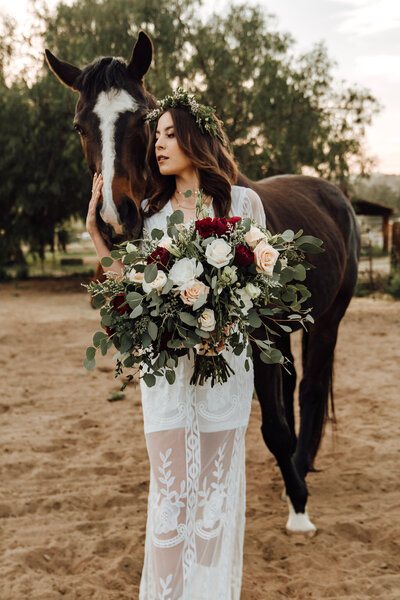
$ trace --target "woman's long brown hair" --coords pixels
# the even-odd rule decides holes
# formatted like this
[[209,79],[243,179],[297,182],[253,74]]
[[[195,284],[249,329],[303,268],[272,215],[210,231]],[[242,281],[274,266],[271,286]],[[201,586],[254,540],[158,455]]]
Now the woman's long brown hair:
[[[231,206],[231,187],[236,181],[238,172],[233,156],[227,148],[218,138],[207,133],[202,133],[197,125],[194,116],[184,109],[178,108],[169,108],[167,112],[171,114],[174,126],[174,131],[179,147],[191,161],[193,165],[198,171],[200,188],[205,195],[213,197],[213,208],[216,216],[221,217],[228,216]],[[148,204],[144,216],[148,217],[160,211],[173,195],[175,191],[175,175],[165,176],[160,174],[155,153],[155,129],[150,144],[147,158],[152,178],[152,194],[148,200]],[[220,136],[227,142],[226,137],[223,131],[221,121],[216,119]]]

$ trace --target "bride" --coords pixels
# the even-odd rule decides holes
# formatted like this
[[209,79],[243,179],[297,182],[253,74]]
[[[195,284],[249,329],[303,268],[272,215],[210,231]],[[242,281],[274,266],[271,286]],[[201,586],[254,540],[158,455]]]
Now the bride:
[[[253,390],[253,370],[245,371],[246,352],[237,356],[223,348],[225,357],[235,373],[224,384],[195,386],[189,384],[193,366],[192,357],[180,357],[174,385],[159,377],[154,387],[141,386],[145,436],[150,462],[150,476],[144,564],[140,587],[139,600],[239,600],[241,588],[245,510],[245,435],[250,413]],[[154,181],[154,192],[142,205],[145,228],[149,231],[156,228],[166,231],[166,217],[176,210],[183,211],[185,224],[196,217],[196,190],[202,190],[211,216],[224,217],[231,216],[250,217],[265,227],[265,214],[260,198],[253,190],[233,185],[237,176],[237,170],[221,125],[213,110],[200,104],[182,89],[158,103],[160,107],[149,113],[148,120],[156,123],[148,158]],[[95,215],[97,202],[101,196],[102,177],[95,175],[92,195],[87,216],[87,228],[100,258],[111,255],[97,228]],[[122,273],[122,264],[116,261],[106,270]],[[232,286],[236,276],[232,273]]]

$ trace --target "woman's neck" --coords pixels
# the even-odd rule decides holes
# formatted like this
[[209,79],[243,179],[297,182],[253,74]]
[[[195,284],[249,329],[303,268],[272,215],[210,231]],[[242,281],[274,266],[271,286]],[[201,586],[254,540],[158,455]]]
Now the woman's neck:
[[176,189],[178,193],[183,194],[188,190],[191,190],[193,195],[199,188],[199,179],[197,173],[193,172],[187,173],[183,173],[179,175],[176,175],[175,180]]

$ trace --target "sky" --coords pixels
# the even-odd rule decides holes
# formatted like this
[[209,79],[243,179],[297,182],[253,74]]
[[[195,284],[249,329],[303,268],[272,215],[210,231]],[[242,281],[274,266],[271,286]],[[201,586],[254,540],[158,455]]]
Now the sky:
[[[265,8],[266,13],[276,15],[276,30],[289,32],[297,42],[295,49],[296,53],[310,50],[315,43],[323,41],[328,49],[329,57],[337,62],[334,74],[337,79],[369,89],[383,107],[379,115],[375,115],[373,123],[367,130],[366,147],[369,155],[376,159],[375,171],[400,175],[400,0],[248,0],[248,4],[257,4]],[[29,27],[27,16],[28,0],[0,0],[0,7],[17,19],[23,28]],[[204,16],[209,16],[215,9],[221,14],[232,0],[203,0],[201,11]],[[58,0],[47,0],[48,6],[54,6]],[[239,4],[239,0],[233,0],[233,4]]]

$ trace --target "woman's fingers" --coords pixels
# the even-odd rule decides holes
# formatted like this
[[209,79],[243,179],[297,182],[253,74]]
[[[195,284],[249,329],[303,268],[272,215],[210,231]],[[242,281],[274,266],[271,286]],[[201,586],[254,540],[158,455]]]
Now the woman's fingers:
[[88,208],[87,218],[86,221],[87,229],[89,232],[97,229],[96,218],[96,209],[98,201],[101,196],[101,191],[103,184],[103,179],[101,173],[99,174],[95,173],[93,179],[92,188],[92,192]]

